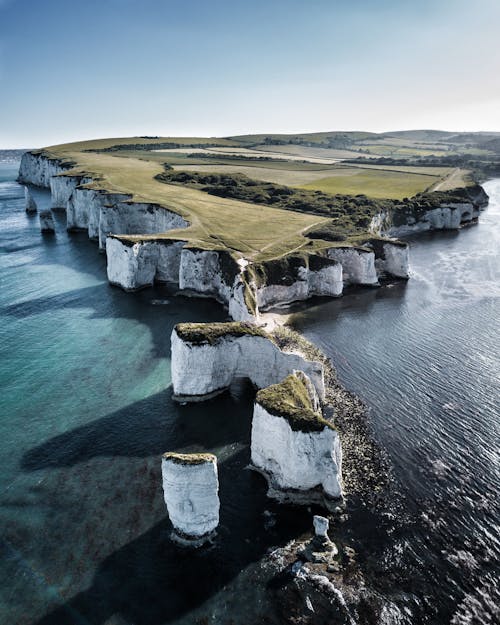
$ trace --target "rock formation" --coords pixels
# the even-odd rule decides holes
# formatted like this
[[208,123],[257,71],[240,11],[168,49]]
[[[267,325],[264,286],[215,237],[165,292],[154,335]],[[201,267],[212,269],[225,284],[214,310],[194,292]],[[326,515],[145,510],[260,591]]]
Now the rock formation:
[[257,394],[253,414],[251,440],[251,459],[254,466],[267,477],[269,485],[269,495],[282,500],[290,500],[298,502],[319,501],[340,498],[342,494],[341,483],[341,445],[337,431],[331,423],[323,418],[314,387],[303,372],[295,372],[280,383],[261,390]]
[[39,216],[40,222],[40,228],[41,232],[48,233],[55,233],[55,227],[53,215],[51,209],[47,209],[39,212]]
[[165,453],[162,458],[162,471],[164,498],[173,528],[172,538],[178,543],[188,546],[199,546],[210,540],[214,535],[219,522],[219,508],[217,460],[213,454],[191,454]]
[[280,382],[295,370],[305,371],[321,398],[324,394],[323,367],[321,363],[305,360],[301,355],[282,352],[266,332],[252,324],[233,322],[231,323],[193,323],[179,324],[174,328],[171,338],[172,354],[171,358],[172,380],[174,396],[180,400],[198,400],[225,390],[235,378],[248,378],[258,389]]
[[37,205],[33,197],[28,188],[29,187],[25,187],[25,207],[26,213],[31,214],[33,214],[37,212]]

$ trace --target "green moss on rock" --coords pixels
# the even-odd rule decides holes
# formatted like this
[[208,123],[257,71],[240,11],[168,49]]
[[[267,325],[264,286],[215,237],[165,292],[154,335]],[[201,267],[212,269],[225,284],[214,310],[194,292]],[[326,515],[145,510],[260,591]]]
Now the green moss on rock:
[[257,336],[271,340],[271,338],[264,330],[257,326],[250,323],[242,322],[216,322],[212,323],[181,323],[176,325],[175,329],[179,337],[184,341],[196,344],[208,344],[212,345],[221,339],[228,337]]
[[320,412],[315,411],[304,379],[299,375],[291,374],[280,383],[264,388],[257,393],[256,402],[260,405],[270,414],[286,419],[293,431],[307,432],[322,431],[325,427],[335,429],[333,425],[323,418]]

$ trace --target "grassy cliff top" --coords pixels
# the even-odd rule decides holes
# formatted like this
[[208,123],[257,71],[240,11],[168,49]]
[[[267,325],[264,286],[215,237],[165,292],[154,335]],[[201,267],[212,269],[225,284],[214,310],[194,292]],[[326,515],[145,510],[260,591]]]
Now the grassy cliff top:
[[243,322],[215,322],[213,323],[180,323],[175,326],[175,330],[180,338],[184,341],[196,344],[208,344],[213,345],[219,340],[228,337],[256,336],[271,340],[271,337],[262,329],[252,324]]
[[[256,263],[277,259],[295,252],[309,254],[337,245],[360,245],[374,213],[378,212],[386,197],[401,198],[429,188],[435,184],[443,188],[463,179],[463,173],[457,170],[451,183],[446,181],[452,168],[432,168],[395,166],[345,165],[336,162],[338,149],[360,158],[369,151],[366,141],[383,145],[385,154],[388,149],[407,150],[411,137],[403,139],[363,132],[328,132],[296,135],[256,135],[244,137],[133,137],[100,139],[51,146],[37,151],[73,166],[66,174],[87,175],[93,180],[86,187],[130,195],[132,201],[160,205],[182,216],[190,225],[186,228],[148,235],[139,232],[127,235],[117,232],[112,234],[131,242],[166,239],[185,241],[188,247],[228,251],[235,258],[245,258]],[[164,162],[191,172],[191,179],[182,181],[164,169]],[[226,175],[213,182],[206,181],[207,168],[215,165]],[[192,167],[200,168],[206,177],[195,176]],[[263,156],[269,160],[259,161],[256,155]],[[395,141],[395,146],[384,145]]]
[[188,228],[159,234],[124,237],[133,240],[166,239],[183,240],[194,246],[205,249],[228,250],[237,256],[252,259],[274,258],[303,247],[322,247],[318,241],[312,242],[303,235],[305,231],[326,221],[323,217],[292,212],[269,206],[263,206],[228,198],[216,197],[195,189],[162,183],[155,177],[165,171],[161,162],[144,158],[126,156],[119,152],[88,152],[89,149],[103,149],[118,141],[113,139],[55,146],[42,150],[45,155],[74,164],[73,174],[86,174],[93,178],[93,183],[85,186],[109,191],[130,194],[133,201],[158,204],[184,217],[191,224]]
[[312,402],[306,384],[300,375],[291,374],[280,383],[264,388],[257,393],[256,402],[260,405],[270,414],[287,420],[292,430],[306,432],[322,431],[325,427],[335,429],[333,425],[323,418],[321,413],[314,411]]
[[190,453],[188,454],[172,452],[167,452],[162,456],[165,460],[169,460],[176,464],[187,465],[199,465],[207,463],[216,462],[217,460],[216,455],[209,453]]

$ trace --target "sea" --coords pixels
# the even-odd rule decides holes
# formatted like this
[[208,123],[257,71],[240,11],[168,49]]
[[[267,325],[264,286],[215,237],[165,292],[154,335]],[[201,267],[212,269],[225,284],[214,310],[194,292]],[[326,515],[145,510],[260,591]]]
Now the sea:
[[[38,216],[24,213],[24,188],[16,182],[20,156],[0,152],[0,621],[4,625],[124,625],[277,623],[280,617],[272,603],[263,558],[270,550],[309,532],[312,511],[269,502],[263,477],[248,470],[253,390],[243,381],[210,402],[183,406],[171,400],[170,335],[175,324],[182,321],[215,321],[228,319],[223,307],[207,299],[188,299],[158,287],[129,295],[107,284],[105,258],[85,233],[67,233],[64,213],[56,213],[56,234],[40,234]],[[395,498],[380,516],[352,513],[348,533],[362,566],[373,573],[377,591],[387,601],[381,624],[473,625],[498,623],[499,503],[499,411],[500,179],[484,184],[491,199],[478,224],[456,233],[427,234],[411,241],[412,279],[379,288],[353,291],[338,300],[318,302],[292,315],[292,325],[325,351],[333,362],[343,383],[366,403],[374,436],[387,455]],[[193,553],[173,545],[161,485],[161,453],[173,451],[213,451],[219,458],[221,520],[214,546]],[[50,194],[44,189],[32,189],[40,210],[50,206]]]

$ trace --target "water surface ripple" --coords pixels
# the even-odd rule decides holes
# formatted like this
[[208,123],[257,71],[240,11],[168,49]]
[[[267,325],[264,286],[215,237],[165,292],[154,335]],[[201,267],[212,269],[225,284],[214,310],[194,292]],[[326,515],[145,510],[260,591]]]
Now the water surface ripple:
[[409,622],[450,623],[455,625],[498,622],[499,587],[499,494],[500,338],[499,315],[500,279],[500,179],[484,184],[491,203],[481,216],[479,224],[458,232],[427,234],[411,241],[412,280],[387,288],[355,293],[296,314],[292,323],[332,358],[345,385],[362,397],[369,406],[377,438],[389,454],[403,499],[399,503],[408,516],[384,555],[400,567],[403,584],[418,606]]

